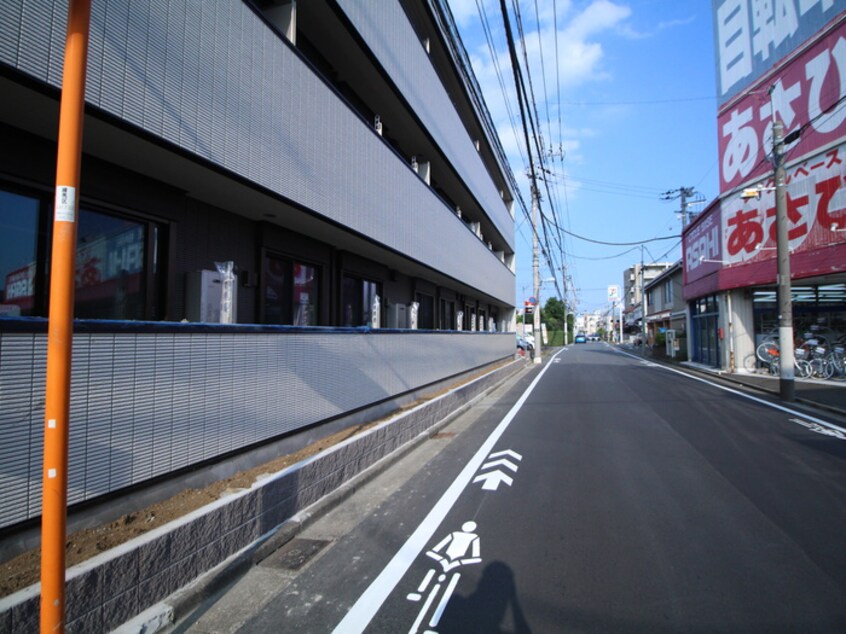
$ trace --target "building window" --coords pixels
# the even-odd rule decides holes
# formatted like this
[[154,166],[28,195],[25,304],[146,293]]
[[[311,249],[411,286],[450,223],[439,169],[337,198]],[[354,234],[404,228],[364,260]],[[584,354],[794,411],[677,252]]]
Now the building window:
[[672,280],[667,280],[663,287],[663,299],[665,307],[670,306],[673,302],[673,285]]
[[464,320],[464,330],[477,331],[477,318],[475,306],[467,304],[465,305]]
[[455,303],[452,301],[448,301],[444,299],[441,299],[440,304],[440,323],[439,328],[442,330],[453,330],[456,328],[455,309]]
[[36,282],[39,218],[41,205],[38,199],[0,190],[0,316],[30,316],[38,314],[38,309],[35,292]]
[[418,328],[423,329],[435,329],[434,300],[433,296],[417,292],[415,295],[415,301],[419,303],[418,310]]
[[[132,320],[161,319],[163,312],[163,241],[165,232],[162,224],[135,217],[80,208],[78,216],[75,266],[74,317],[86,319]],[[28,196],[0,189],[0,307],[0,314],[16,316],[48,316],[47,300],[49,283],[48,236],[52,229],[51,202],[44,196]]]
[[270,324],[308,326],[314,326],[318,324],[319,273],[317,267],[266,253],[264,264],[264,297],[264,322]]
[[378,327],[378,323],[374,324],[374,313],[379,320],[378,314],[381,310],[379,301],[380,297],[379,283],[373,281],[351,276],[344,276],[342,284],[342,305],[343,309],[342,322],[343,326],[361,326]]
[[144,223],[88,210],[80,210],[77,232],[75,315],[80,318],[128,320],[143,320],[145,316],[145,299],[146,295],[145,262],[147,231]]

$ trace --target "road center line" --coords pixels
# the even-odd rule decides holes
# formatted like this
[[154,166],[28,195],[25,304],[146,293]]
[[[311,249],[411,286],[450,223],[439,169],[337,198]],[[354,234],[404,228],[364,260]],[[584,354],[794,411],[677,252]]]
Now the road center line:
[[[466,465],[421,523],[387,565],[359,598],[333,632],[337,634],[347,634],[351,632],[361,632],[365,629],[387,598],[428,543],[433,535],[483,462],[487,459],[495,445],[526,401],[551,364],[547,363],[510,410]],[[556,358],[562,351],[558,351],[551,360]]]

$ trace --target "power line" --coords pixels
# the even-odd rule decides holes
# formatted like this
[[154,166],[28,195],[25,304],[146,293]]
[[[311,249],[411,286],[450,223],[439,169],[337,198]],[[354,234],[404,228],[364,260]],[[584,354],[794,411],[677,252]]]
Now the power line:
[[619,253],[614,255],[601,257],[596,257],[578,256],[570,253],[570,257],[581,260],[598,261],[615,259],[626,255],[640,248],[640,245],[638,245]]
[[717,101],[717,96],[712,96],[708,97],[697,97],[655,100],[612,101],[574,102],[561,102],[561,106],[582,107],[604,106],[627,105],[653,105],[662,104],[681,103],[701,101]]

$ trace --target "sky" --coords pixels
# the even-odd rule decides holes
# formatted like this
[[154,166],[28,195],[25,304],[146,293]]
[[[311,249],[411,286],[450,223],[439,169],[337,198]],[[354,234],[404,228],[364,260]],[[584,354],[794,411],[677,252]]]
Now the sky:
[[[519,0],[528,66],[550,172],[541,187],[543,212],[567,233],[546,236],[556,269],[564,263],[571,279],[568,304],[575,302],[577,314],[608,308],[608,285],[618,285],[622,291],[624,269],[642,261],[674,262],[681,257],[679,199],[662,200],[662,194],[691,186],[705,203],[691,206],[690,211],[702,211],[718,194],[717,95],[711,0]],[[447,0],[527,207],[530,203],[527,157],[499,0]],[[516,299],[519,307],[532,295],[531,226],[520,206],[516,206]],[[540,303],[563,290],[561,270],[551,270],[542,256],[540,279],[547,280],[542,285]],[[506,0],[516,38],[515,0]],[[487,23],[497,62],[493,60],[484,27]],[[522,47],[518,40],[518,54],[524,66]]]

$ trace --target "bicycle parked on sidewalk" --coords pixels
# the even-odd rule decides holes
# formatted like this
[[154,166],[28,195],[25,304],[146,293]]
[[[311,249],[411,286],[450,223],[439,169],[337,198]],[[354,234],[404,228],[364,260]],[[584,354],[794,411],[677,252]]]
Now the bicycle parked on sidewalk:
[[[756,356],[771,375],[780,376],[780,350],[778,342],[774,340],[769,340],[760,344],[756,350]],[[796,376],[802,378],[806,378],[810,377],[812,373],[811,364],[805,357],[807,352],[801,348],[794,350],[794,371]]]

